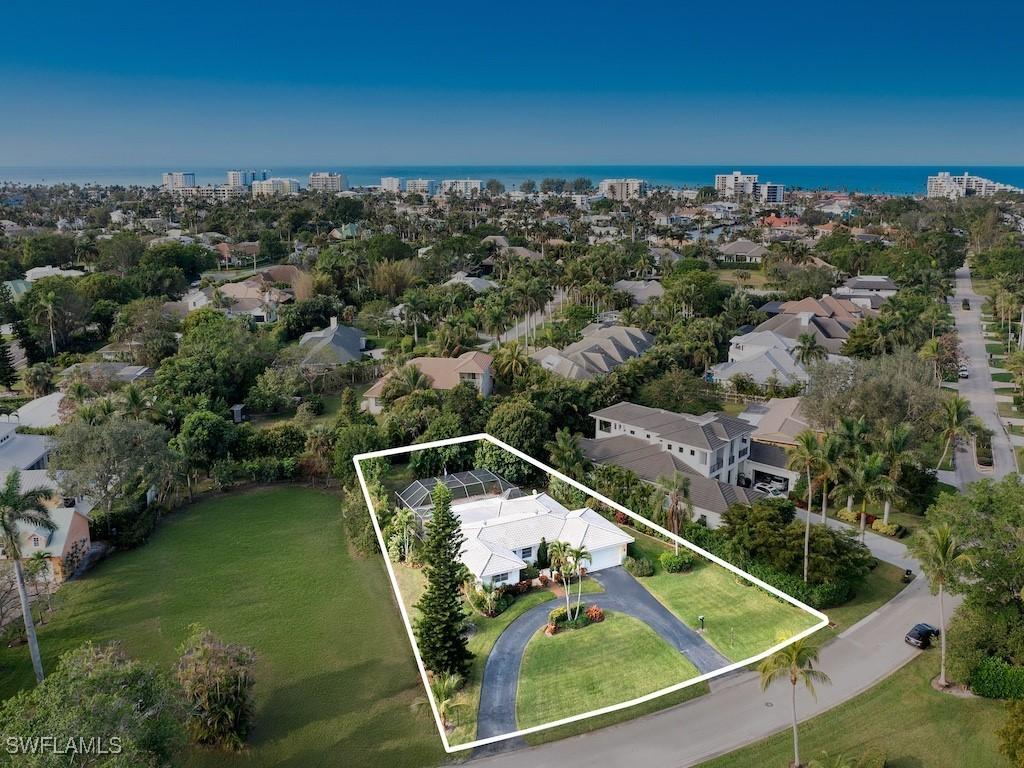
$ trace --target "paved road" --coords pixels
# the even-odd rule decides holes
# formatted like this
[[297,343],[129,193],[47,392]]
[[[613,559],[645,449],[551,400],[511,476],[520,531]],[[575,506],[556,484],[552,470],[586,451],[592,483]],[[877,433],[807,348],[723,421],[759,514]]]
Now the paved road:
[[[881,561],[887,562],[905,570],[910,569],[916,572],[919,564],[909,555],[905,544],[898,539],[883,536],[868,529],[865,533],[864,542],[874,556]],[[859,526],[853,526],[829,516],[828,525],[831,529],[852,531],[855,535],[859,533]],[[812,523],[821,524],[820,510],[812,512]],[[803,522],[806,518],[806,513],[803,509],[798,507],[796,511],[797,518]],[[834,510],[830,510],[829,515],[833,514]]]
[[[720,680],[711,693],[670,709],[598,731],[536,747],[483,757],[473,762],[481,768],[519,768],[523,765],[556,765],[560,768],[591,768],[596,764],[609,768],[686,768],[762,739],[789,727],[789,686],[779,685],[762,694],[756,674],[742,673]],[[923,578],[918,578],[895,598],[822,648],[819,666],[832,678],[832,686],[819,686],[816,701],[802,687],[797,694],[800,720],[825,712],[877,684],[920,653],[902,640],[909,626],[922,621],[938,624],[936,601]],[[898,563],[909,561],[915,573],[918,569],[899,542],[872,535],[867,544],[878,557]],[[957,601],[953,599],[946,612],[949,616]]]
[[[530,609],[512,622],[500,635],[487,659],[484,671],[479,709],[477,738],[486,738],[516,731],[515,706],[519,673],[526,646],[546,622],[548,614],[558,603],[547,602]],[[584,595],[584,602],[632,616],[646,623],[668,643],[685,655],[704,674],[728,665],[730,661],[715,650],[702,637],[679,620],[620,566],[593,574],[606,590],[602,593]]]
[[[541,323],[545,321],[568,300],[568,294],[562,289],[558,289],[551,300],[546,305],[544,309],[531,315],[528,323],[526,317],[515,325],[505,330],[500,336],[502,341],[517,340],[524,344],[529,329],[535,328]],[[480,331],[479,336],[486,341],[479,346],[484,349],[490,349],[498,343],[497,338]]]
[[[994,463],[993,472],[981,474],[976,470],[972,451],[958,451],[956,465],[956,485],[961,488],[974,481],[984,477],[1000,478],[1016,470],[1011,444],[999,417],[980,320],[983,297],[975,292],[971,281],[969,268],[965,266],[956,271],[954,294],[949,300],[955,318],[963,352],[968,361],[969,379],[959,380],[958,389],[960,394],[969,401],[973,412],[990,429],[994,431],[992,442]],[[960,308],[964,297],[970,301],[971,308],[968,312]]]

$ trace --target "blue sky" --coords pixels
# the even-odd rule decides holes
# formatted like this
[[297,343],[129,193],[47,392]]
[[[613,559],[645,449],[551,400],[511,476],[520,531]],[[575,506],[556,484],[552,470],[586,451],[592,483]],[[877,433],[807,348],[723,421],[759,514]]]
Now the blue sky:
[[114,0],[101,4],[60,1],[7,4],[0,36],[0,165],[95,164],[137,165],[530,163],[1024,164],[1024,44],[1020,43],[1024,3],[976,2],[686,2],[407,2],[178,0],[172,4]]

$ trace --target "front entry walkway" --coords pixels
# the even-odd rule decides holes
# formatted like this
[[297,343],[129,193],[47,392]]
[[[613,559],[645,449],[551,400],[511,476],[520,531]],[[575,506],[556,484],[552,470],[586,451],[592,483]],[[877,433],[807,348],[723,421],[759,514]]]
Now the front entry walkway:
[[[511,733],[517,730],[515,711],[519,673],[527,644],[547,622],[547,615],[557,604],[550,601],[532,608],[513,621],[498,638],[487,659],[484,670],[478,716],[477,738],[482,739]],[[703,675],[732,663],[719,653],[698,634],[683,623],[620,566],[591,574],[604,588],[606,592],[585,594],[582,600],[587,604],[597,604],[603,609],[627,614],[648,624],[664,641],[684,654]],[[501,745],[490,745],[483,752],[500,751]],[[505,748],[520,746],[512,742],[503,742]]]

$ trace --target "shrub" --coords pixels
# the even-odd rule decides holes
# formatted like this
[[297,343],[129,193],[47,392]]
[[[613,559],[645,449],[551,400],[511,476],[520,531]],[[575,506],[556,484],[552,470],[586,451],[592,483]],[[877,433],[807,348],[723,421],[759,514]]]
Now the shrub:
[[318,394],[308,395],[304,400],[303,404],[308,406],[310,413],[315,416],[323,415],[325,408],[323,398]]
[[976,694],[987,698],[1004,699],[1024,699],[1024,666],[1011,665],[999,657],[987,657],[980,663],[971,676],[972,682],[972,691]]
[[884,750],[877,748],[871,748],[862,755],[855,763],[855,768],[886,768],[887,762],[887,756]]
[[559,607],[549,612],[548,619],[550,624],[558,625],[564,623],[568,617],[567,611],[565,607]]
[[688,553],[682,553],[663,552],[658,558],[663,569],[670,573],[677,573],[690,570],[694,564],[694,557]]
[[529,592],[532,587],[532,581],[528,579],[516,583],[514,588],[516,595],[521,595]]
[[639,578],[652,576],[654,573],[654,568],[650,561],[645,558],[640,558],[626,557],[623,562],[624,568],[632,575]]
[[859,524],[860,518],[859,512],[848,510],[844,507],[838,510],[835,515],[836,519],[845,522],[853,524]]
[[902,537],[905,533],[905,529],[901,525],[894,523],[887,524],[881,519],[876,519],[871,525],[871,529],[878,533],[889,536]]
[[633,519],[624,513],[620,511],[615,511],[614,515],[614,519],[617,524],[620,525],[632,526],[634,523]]
[[540,574],[540,572],[538,568],[532,565],[528,565],[527,567],[521,570],[521,575],[524,580],[532,580],[538,578]]
[[542,574],[538,577],[542,587],[546,587],[552,581],[547,575]]
[[588,607],[585,614],[591,623],[601,623],[604,619],[604,613],[602,608],[595,604]]

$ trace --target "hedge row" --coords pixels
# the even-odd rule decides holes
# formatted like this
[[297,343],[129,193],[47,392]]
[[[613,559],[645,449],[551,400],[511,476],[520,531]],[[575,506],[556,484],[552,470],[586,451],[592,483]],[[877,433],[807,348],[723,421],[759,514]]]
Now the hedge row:
[[983,697],[997,699],[1024,699],[1024,666],[1018,666],[1012,665],[998,657],[988,657],[978,665],[971,677],[971,688],[974,693]]

